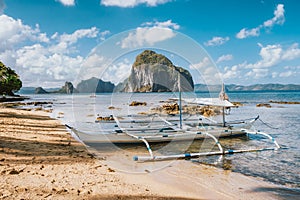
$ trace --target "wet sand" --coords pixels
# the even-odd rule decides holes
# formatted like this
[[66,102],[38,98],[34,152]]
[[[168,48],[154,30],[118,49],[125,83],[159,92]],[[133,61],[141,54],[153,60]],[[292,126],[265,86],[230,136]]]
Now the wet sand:
[[0,108],[0,199],[295,199],[299,194],[292,191],[255,178],[246,176],[226,170],[218,169],[210,166],[195,164],[183,160],[174,162],[167,167],[150,173],[136,174],[122,172],[117,169],[107,160],[96,159],[82,144],[74,140],[59,121],[48,117],[48,113],[41,111],[26,111],[9,108]]

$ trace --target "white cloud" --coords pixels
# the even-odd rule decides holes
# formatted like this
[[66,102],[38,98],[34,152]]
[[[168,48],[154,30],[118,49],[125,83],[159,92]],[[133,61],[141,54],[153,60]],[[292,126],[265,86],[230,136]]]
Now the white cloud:
[[284,23],[285,19],[284,12],[285,14],[284,5],[282,4],[278,4],[276,10],[274,12],[274,16],[273,18],[268,20],[263,23],[264,27],[271,27],[275,25],[276,24],[282,25]]
[[284,69],[287,70],[300,70],[300,66],[285,66]]
[[208,57],[204,57],[199,63],[197,63],[190,65],[190,69],[201,70],[207,68],[212,65],[212,64],[209,58]]
[[259,55],[261,56],[261,60],[253,64],[249,64],[245,67],[250,68],[264,68],[273,66],[279,62],[280,62],[281,58],[282,52],[283,51],[281,45],[275,44],[277,45],[269,45],[265,46],[265,47],[260,44],[258,44],[261,48]]
[[200,62],[193,64],[192,64],[188,67],[192,70],[196,70],[197,72],[201,77],[202,81],[203,81],[208,84],[219,84],[221,76],[221,75],[214,63],[207,57],[204,57]]
[[2,62],[11,67],[19,74],[25,86],[52,86],[56,87],[62,85],[64,81],[72,81],[77,77],[80,67],[84,61],[83,57],[79,55],[77,47],[80,39],[89,38],[100,38],[108,34],[108,31],[100,32],[96,27],[92,27],[89,29],[80,29],[69,34],[65,33],[63,34],[55,33],[49,39],[45,33],[41,32],[39,26],[37,25],[33,28],[25,24],[19,19],[14,19],[6,15],[0,15],[0,42],[0,57]]
[[110,31],[108,30],[106,30],[100,33],[100,40],[104,41],[106,38],[106,36],[110,34]]
[[262,24],[255,28],[250,29],[244,28],[242,29],[236,34],[236,38],[241,39],[245,39],[243,38],[258,36],[260,35],[260,31],[262,28],[266,28],[270,29],[276,24],[281,25],[285,22],[285,18],[284,13],[285,13],[284,6],[283,4],[278,4],[274,12],[274,17],[268,20],[267,20]]
[[77,52],[76,48],[75,48],[74,44],[78,42],[78,40],[82,39],[83,38],[95,38],[99,36],[100,34],[100,38],[102,37],[101,34],[103,33],[99,33],[99,31],[96,27],[92,27],[89,29],[81,29],[77,30],[71,34],[67,34],[65,33],[61,35],[60,35],[57,33],[53,34],[51,37],[53,43],[53,41],[57,41],[58,42],[51,46],[49,46],[49,51],[53,52],[54,53],[73,53]]
[[75,4],[75,0],[56,0],[58,1],[64,5],[65,6],[74,6]]
[[291,77],[289,78],[294,77],[299,77],[300,73],[300,67],[299,65],[297,66],[287,66],[283,67],[283,71],[279,72],[277,72],[277,77],[286,78]]
[[223,37],[225,38],[221,37],[213,37],[212,39],[204,43],[206,46],[218,46],[223,44],[227,42],[227,40],[228,42],[230,38],[228,37]]
[[131,72],[132,62],[130,61],[126,58],[121,60],[122,59],[120,59],[116,61],[98,54],[97,52],[97,48],[95,48],[87,58],[82,62],[81,67],[82,71],[79,74],[78,79],[74,82],[76,83],[80,82],[82,80],[88,79],[92,77],[98,77],[100,76],[102,80],[107,81],[111,81],[111,82],[116,84],[122,81],[129,76],[130,72]]
[[0,25],[1,29],[0,30],[0,52],[4,50],[10,49],[16,45],[20,44],[20,43],[28,40],[38,42],[49,42],[49,39],[45,33],[41,33],[38,24],[34,29],[28,25],[24,25],[22,21],[19,19],[16,20],[11,17],[8,16],[3,14],[4,15],[0,15]]
[[105,60],[105,58],[100,55],[99,55],[95,53],[94,53],[89,56],[87,58],[82,64],[83,67],[86,68],[96,68],[100,67],[99,64],[99,63],[103,63]]
[[279,77],[282,77],[286,78],[294,75],[294,72],[292,71],[285,71],[287,72],[283,72],[279,74]]
[[107,67],[112,61],[104,56],[97,53],[95,52],[96,48],[94,48],[90,53],[90,55],[84,60],[80,63],[80,70],[81,70],[76,78],[78,79],[74,80],[74,84],[77,85],[81,80],[85,80],[93,77],[97,77],[101,76],[101,79],[103,79],[103,74],[105,71]]
[[236,34],[236,37],[239,39],[243,39],[248,37],[259,36],[260,34],[260,28],[258,27],[259,28],[255,28],[248,30],[245,28],[241,29],[239,33]]
[[71,34],[62,34],[60,37],[60,41],[63,42],[71,44],[75,43],[79,40],[77,39],[86,38],[93,38],[97,37],[99,32],[97,28],[95,27],[93,27],[89,29],[81,29],[77,30],[73,33]]
[[164,4],[173,0],[101,0],[101,4],[105,6],[112,6],[123,7],[127,8],[128,7],[132,7],[130,8],[137,6],[141,4],[146,4],[148,6],[152,7],[156,6],[160,4]]
[[284,60],[292,60],[300,57],[300,50],[298,46],[299,46],[298,43],[295,43],[290,47],[283,53],[282,58]]
[[142,26],[155,27],[166,28],[170,28],[176,30],[177,30],[181,27],[177,24],[172,22],[172,20],[166,20],[168,21],[160,22],[159,21],[149,22],[143,23]]
[[269,69],[265,68],[261,68],[261,69],[256,68],[254,69],[253,69],[247,73],[246,72],[246,76],[256,79],[258,79],[263,78],[268,76]]
[[141,25],[144,27],[138,27],[134,32],[130,32],[127,37],[122,40],[120,44],[122,48],[131,48],[140,47],[145,45],[149,45],[151,46],[158,42],[164,41],[171,38],[175,36],[177,34],[172,30],[177,29],[181,28],[178,24],[174,23],[170,20],[163,22],[148,22]]
[[32,85],[43,84],[44,81],[50,82],[54,85],[58,82],[70,81],[74,79],[78,73],[79,67],[83,60],[83,57],[79,56],[73,57],[67,54],[63,54],[55,53],[50,52],[47,47],[43,46],[40,44],[35,44],[31,46],[25,46],[16,51],[16,66],[21,76],[21,80],[27,81]]
[[132,63],[129,62],[128,59],[124,59],[124,60],[117,63],[108,67],[102,76],[103,80],[110,81],[113,83],[117,84],[118,83],[125,80],[128,76],[129,77],[131,71]]
[[273,79],[278,77],[278,72],[273,72],[272,71],[271,76]]
[[229,61],[233,59],[233,55],[229,54],[225,55],[220,56],[217,60],[216,63],[219,63],[225,61]]
[[145,45],[151,45],[151,46],[158,42],[160,42],[166,40],[175,36],[175,34],[171,29],[167,29],[158,27],[152,27],[140,28],[140,27],[136,29],[135,33],[130,33],[122,42],[121,47],[124,48],[137,47]]
[[240,65],[235,65],[231,67],[228,67],[228,66],[224,68],[224,74],[223,72],[222,76],[224,80],[228,80],[238,78],[240,78],[241,74],[241,71],[243,67],[243,64],[238,64]]
[[298,46],[298,43],[295,43],[286,49],[284,49],[281,45],[277,44],[264,46],[260,44],[258,44],[261,48],[259,55],[261,56],[261,60],[260,60],[255,63],[246,65],[246,68],[264,68],[271,67],[283,61],[292,60],[299,58],[300,58],[300,50]]
[[[258,79],[263,78],[278,78],[295,77],[300,74],[299,70],[300,68],[299,66],[289,66],[281,67],[282,65],[289,61],[300,59],[300,51],[298,43],[295,43],[287,47],[284,47],[279,44],[275,44],[263,46],[262,44],[258,44],[261,48],[259,53],[260,57],[258,61],[253,63],[249,63],[245,62],[241,64],[235,65],[231,67],[225,67],[223,77],[224,79],[241,78],[244,73],[248,78]],[[284,71],[281,70],[284,69]]]

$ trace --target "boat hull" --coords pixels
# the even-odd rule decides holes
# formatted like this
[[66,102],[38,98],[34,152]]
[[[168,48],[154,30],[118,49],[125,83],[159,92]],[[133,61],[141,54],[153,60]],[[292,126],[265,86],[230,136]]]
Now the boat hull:
[[[71,129],[81,141],[85,143],[85,144],[89,143],[110,144],[108,143],[119,144],[136,144],[143,143],[142,139],[137,139],[128,135],[129,134],[123,133],[97,134],[89,134],[73,129]],[[202,140],[208,138],[205,132],[197,131],[190,131],[186,132],[167,132],[152,134],[134,134],[138,137],[146,139],[148,143],[157,143],[177,141],[183,141]],[[246,132],[239,130],[217,129],[213,130],[210,130],[209,133],[217,138],[232,137],[241,136],[246,134]]]

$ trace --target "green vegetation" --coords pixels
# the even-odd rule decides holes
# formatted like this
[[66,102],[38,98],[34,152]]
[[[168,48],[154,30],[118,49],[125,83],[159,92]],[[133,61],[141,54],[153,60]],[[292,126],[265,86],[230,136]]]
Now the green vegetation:
[[159,54],[156,53],[156,52],[149,50],[145,50],[144,52],[140,54],[136,57],[136,61],[134,62],[133,67],[139,66],[142,65],[158,65],[158,64],[166,66],[171,66],[173,65],[171,61],[163,55]]
[[3,95],[9,95],[13,96],[15,91],[16,93],[22,86],[22,82],[16,72],[9,67],[5,66],[0,60],[0,94]]

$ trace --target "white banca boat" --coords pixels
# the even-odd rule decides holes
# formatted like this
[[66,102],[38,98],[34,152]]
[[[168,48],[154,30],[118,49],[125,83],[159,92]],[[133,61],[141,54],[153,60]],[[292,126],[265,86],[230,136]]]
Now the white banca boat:
[[[253,125],[259,118],[259,116],[251,119],[231,122],[225,120],[225,109],[235,107],[235,106],[227,100],[218,98],[214,99],[212,98],[204,99],[206,98],[182,99],[184,100],[179,99],[179,114],[173,115],[149,114],[150,115],[141,114],[117,116],[109,116],[111,120],[100,122],[114,125],[112,130],[99,131],[99,134],[90,134],[80,131],[75,128],[65,125],[85,144],[135,144],[144,143],[149,153],[149,156],[135,156],[134,161],[150,161],[185,158],[214,155],[220,155],[255,151],[276,150],[280,148],[280,147],[273,137],[266,133],[255,130]],[[187,153],[171,155],[154,155],[150,144],[154,143],[172,142],[183,141],[203,140],[207,138],[212,140],[219,149],[216,151],[201,152],[191,153]],[[219,141],[219,138],[243,136],[249,134],[260,135],[270,139],[274,146],[261,148],[239,149],[225,149]],[[181,113],[181,101],[191,104],[212,106],[219,107],[223,110],[223,121],[219,123],[203,116],[184,114]]]

